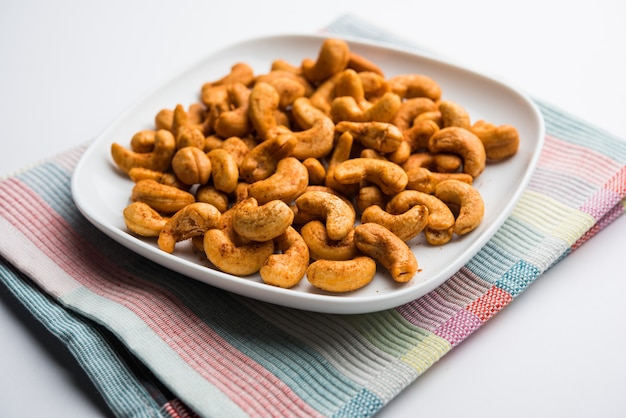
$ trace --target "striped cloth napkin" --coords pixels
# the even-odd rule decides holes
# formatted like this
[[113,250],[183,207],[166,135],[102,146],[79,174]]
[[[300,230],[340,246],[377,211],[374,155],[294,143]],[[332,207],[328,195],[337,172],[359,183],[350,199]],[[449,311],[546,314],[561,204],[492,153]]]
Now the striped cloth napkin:
[[[506,306],[548,269],[626,211],[626,143],[545,103],[537,103],[546,121],[547,137],[539,165],[525,193],[505,224],[474,258],[435,291],[395,309],[363,315],[336,315],[313,313],[275,306],[231,294],[171,272],[137,255],[110,240],[83,218],[73,203],[70,188],[71,171],[86,147],[79,147],[0,181],[0,278],[5,287],[68,348],[97,387],[115,415],[122,417],[187,416],[241,417],[245,416],[370,417],[437,361]],[[401,41],[350,16],[344,16],[326,28],[329,33],[359,35],[397,43]]]

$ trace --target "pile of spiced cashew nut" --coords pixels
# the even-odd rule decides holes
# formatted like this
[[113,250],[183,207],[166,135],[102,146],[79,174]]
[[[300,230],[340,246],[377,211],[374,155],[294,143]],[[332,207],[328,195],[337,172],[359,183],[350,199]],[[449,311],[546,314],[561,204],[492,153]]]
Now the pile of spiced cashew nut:
[[306,277],[314,287],[330,292],[346,292],[361,288],[371,282],[380,264],[396,282],[409,282],[418,271],[418,263],[408,241],[423,233],[427,245],[442,245],[477,228],[484,216],[484,201],[472,181],[482,173],[489,161],[508,159],[518,151],[519,134],[512,125],[495,125],[481,119],[471,124],[468,112],[459,104],[442,98],[441,88],[434,79],[418,73],[386,77],[378,65],[351,50],[347,41],[331,38],[322,40],[317,58],[304,58],[298,66],[276,59],[267,73],[257,74],[244,61],[233,65],[229,74],[201,86],[198,102],[157,112],[154,129],[138,131],[130,140],[130,148],[113,142],[110,153],[114,161],[134,182],[129,204],[122,213],[129,232],[157,239],[159,249],[173,254],[177,243],[187,239],[220,271],[243,277],[258,272],[265,283],[290,289]]

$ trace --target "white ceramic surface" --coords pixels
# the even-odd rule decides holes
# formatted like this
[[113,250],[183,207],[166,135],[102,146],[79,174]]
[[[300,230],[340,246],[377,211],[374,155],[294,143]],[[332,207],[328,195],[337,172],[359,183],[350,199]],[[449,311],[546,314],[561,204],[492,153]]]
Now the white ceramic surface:
[[387,77],[400,74],[419,73],[430,76],[440,84],[444,97],[462,105],[474,120],[484,119],[495,124],[512,124],[518,129],[521,139],[520,151],[510,160],[489,164],[474,184],[485,200],[485,215],[482,223],[476,230],[441,247],[429,245],[419,238],[409,242],[419,263],[419,271],[411,282],[399,284],[394,282],[385,270],[380,269],[373,281],[365,287],[353,292],[339,294],[323,292],[311,286],[305,278],[295,288],[285,289],[264,284],[258,275],[238,277],[218,271],[192,251],[189,243],[179,243],[173,255],[160,250],[153,239],[142,239],[128,233],[122,217],[122,210],[128,203],[133,183],[116,168],[110,157],[110,147],[113,141],[128,146],[131,136],[139,130],[152,128],[155,114],[162,108],[173,108],[178,102],[186,106],[198,100],[201,84],[224,76],[235,62],[244,61],[251,65],[257,74],[269,71],[272,60],[279,58],[298,65],[306,57],[316,57],[324,37],[307,35],[280,35],[253,39],[235,44],[210,55],[170,82],[140,100],[126,111],[99,136],[83,156],[73,175],[72,191],[75,202],[83,214],[99,229],[126,247],[166,267],[195,279],[232,292],[275,304],[307,310],[331,313],[365,313],[394,307],[417,298],[438,286],[461,267],[483,246],[502,224],[519,198],[536,164],[544,136],[543,119],[533,103],[518,91],[496,80],[447,63],[399,49],[349,40],[351,49],[380,65]]

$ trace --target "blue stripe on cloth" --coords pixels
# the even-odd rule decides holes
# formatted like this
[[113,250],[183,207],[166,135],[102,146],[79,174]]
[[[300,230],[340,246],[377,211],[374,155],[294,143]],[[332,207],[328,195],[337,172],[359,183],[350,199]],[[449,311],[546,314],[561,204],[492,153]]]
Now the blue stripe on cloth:
[[102,334],[95,325],[61,306],[34,286],[29,279],[17,273],[0,258],[0,280],[41,323],[55,336],[64,343],[99,390],[107,404],[117,416],[154,418],[160,415],[161,405],[156,403],[126,362],[112,346],[111,341]]

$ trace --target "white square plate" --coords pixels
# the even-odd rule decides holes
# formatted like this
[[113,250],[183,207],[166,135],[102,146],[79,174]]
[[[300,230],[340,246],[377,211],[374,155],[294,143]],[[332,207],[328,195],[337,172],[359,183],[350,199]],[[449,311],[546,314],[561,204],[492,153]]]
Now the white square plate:
[[364,288],[345,294],[331,294],[313,288],[305,278],[295,288],[285,289],[264,284],[258,275],[237,277],[215,270],[208,261],[194,253],[188,243],[179,243],[173,255],[161,251],[154,240],[142,239],[128,233],[121,213],[128,203],[133,183],[117,169],[110,156],[110,147],[113,142],[128,144],[133,134],[142,129],[152,129],[155,113],[164,108],[173,108],[178,102],[186,106],[199,100],[200,88],[204,82],[215,80],[228,73],[234,63],[242,61],[252,66],[257,74],[268,72],[273,61],[279,58],[298,66],[304,58],[316,58],[325,36],[297,35],[280,35],[253,39],[235,44],[211,54],[185,72],[131,106],[100,135],[84,154],[78,164],[72,178],[72,193],[78,208],[86,218],[107,235],[138,254],[188,277],[231,292],[275,304],[311,311],[343,314],[366,313],[395,307],[420,297],[438,286],[462,267],[492,237],[508,216],[523,192],[537,163],[545,135],[543,120],[536,106],[522,93],[499,81],[454,65],[406,50],[343,37],[349,43],[351,50],[377,63],[388,77],[401,74],[418,73],[429,76],[440,84],[444,98],[460,103],[469,113],[473,121],[483,119],[495,124],[510,124],[518,129],[521,139],[519,151],[512,159],[496,164],[490,164],[474,183],[485,201],[485,218],[476,230],[441,247],[430,246],[418,240],[411,244],[421,269],[410,283],[394,283],[385,271],[380,270],[372,282]]

